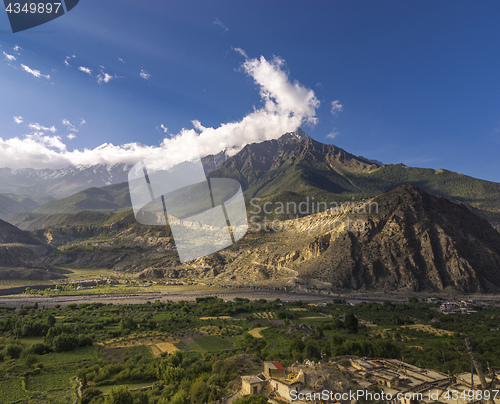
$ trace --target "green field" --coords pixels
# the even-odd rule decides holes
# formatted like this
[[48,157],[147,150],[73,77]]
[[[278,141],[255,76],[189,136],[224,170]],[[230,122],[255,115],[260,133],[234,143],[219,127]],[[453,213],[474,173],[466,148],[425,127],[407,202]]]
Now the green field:
[[[8,375],[0,380],[0,403],[73,403],[78,386],[82,383],[84,391],[106,394],[114,388],[124,385],[137,390],[131,393],[138,401],[152,404],[172,400],[177,391],[181,391],[195,404],[215,401],[235,390],[226,389],[240,372],[261,373],[263,360],[279,361],[285,366],[308,359],[316,361],[342,355],[396,358],[419,366],[452,373],[468,371],[470,363],[463,341],[466,336],[471,337],[477,347],[480,360],[493,366],[500,366],[500,335],[497,330],[500,314],[500,307],[478,308],[476,314],[448,316],[438,313],[436,306],[421,302],[405,303],[361,303],[353,307],[339,300],[324,307],[311,306],[301,302],[285,303],[274,301],[238,299],[231,303],[215,297],[202,297],[194,303],[157,301],[144,304],[115,305],[98,303],[70,304],[64,307],[43,308],[28,305],[16,311],[0,306],[0,375]],[[251,358],[256,367],[245,370],[240,362],[242,353]],[[253,337],[248,331],[262,327],[261,338]],[[162,353],[173,345],[181,350],[172,354]],[[369,326],[359,324],[358,319],[375,323]],[[185,287],[175,286],[166,289],[178,291]],[[144,386],[153,386],[148,391],[141,391]],[[101,398],[92,403],[103,403]]]

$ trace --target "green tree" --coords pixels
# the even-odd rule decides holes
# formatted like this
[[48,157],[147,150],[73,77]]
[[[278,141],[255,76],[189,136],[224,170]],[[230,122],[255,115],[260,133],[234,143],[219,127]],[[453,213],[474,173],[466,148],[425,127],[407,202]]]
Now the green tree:
[[195,404],[198,403],[200,404],[205,403],[208,401],[208,397],[210,392],[210,388],[206,382],[202,380],[198,380],[193,383],[193,384],[190,390],[190,394],[191,398]]
[[296,351],[301,352],[304,350],[305,346],[304,342],[300,339],[298,338],[294,338],[296,339],[293,339],[290,345],[290,352]]
[[310,360],[319,360],[320,358],[320,352],[316,345],[312,342],[308,342],[305,347],[304,354],[305,357]]
[[347,329],[349,333],[356,334],[358,333],[358,320],[354,314],[350,313],[346,316],[345,320],[344,325],[346,329]]
[[234,404],[266,404],[269,402],[267,398],[261,395],[252,395],[250,396],[244,397],[239,399],[234,402]]
[[54,315],[53,314],[49,314],[49,316],[47,318],[47,325],[48,323],[49,327],[53,327],[55,325],[56,321],[56,319]]
[[62,334],[55,337],[52,343],[52,349],[56,352],[60,352],[73,350],[79,347],[79,341],[77,337],[73,335]]
[[162,379],[166,384],[169,384],[179,382],[186,376],[186,370],[179,366],[174,366],[165,359],[159,363],[157,370],[157,374],[158,378]]
[[125,318],[122,318],[119,325],[120,329],[125,330],[135,331],[137,328],[137,324],[132,318],[128,317],[123,317]]
[[18,359],[20,356],[23,350],[23,348],[21,345],[15,344],[8,344],[5,348],[5,354],[9,356],[14,359]]
[[180,389],[180,390],[176,392],[170,401],[170,404],[188,404],[189,402],[187,393],[184,389]]
[[132,395],[126,386],[116,386],[111,389],[108,395],[105,400],[105,404],[133,404],[134,400]]
[[83,391],[81,399],[81,404],[90,404],[93,399],[98,397],[102,397],[104,393],[100,390],[93,388],[88,388]]

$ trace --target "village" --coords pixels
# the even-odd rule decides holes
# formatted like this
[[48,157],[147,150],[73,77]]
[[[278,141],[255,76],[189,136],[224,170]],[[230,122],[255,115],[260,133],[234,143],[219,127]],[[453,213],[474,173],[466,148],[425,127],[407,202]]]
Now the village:
[[[480,367],[479,374],[467,372],[454,375],[446,374],[434,370],[420,368],[397,359],[365,358],[354,356],[333,357],[328,363],[305,361],[301,364],[295,363],[287,369],[278,362],[265,361],[263,372],[256,375],[241,376],[241,390],[224,400],[224,404],[230,404],[238,399],[255,395],[264,395],[272,404],[283,404],[295,402],[353,404],[364,403],[411,404],[450,403],[463,404],[500,403],[499,380],[493,368],[490,375],[484,375]],[[482,381],[487,384],[486,388],[482,388]]]

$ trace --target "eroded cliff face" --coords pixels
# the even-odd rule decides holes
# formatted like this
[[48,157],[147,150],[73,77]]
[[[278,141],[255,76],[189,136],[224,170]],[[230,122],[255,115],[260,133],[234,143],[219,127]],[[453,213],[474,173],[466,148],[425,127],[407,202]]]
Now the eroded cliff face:
[[266,242],[245,253],[242,249],[219,276],[231,281],[245,279],[253,282],[264,281],[285,285],[316,281],[336,289],[424,290],[441,290],[452,289],[464,292],[491,292],[500,289],[500,235],[489,223],[470,212],[465,206],[451,202],[444,198],[433,196],[413,186],[405,185],[364,203],[375,203],[379,210],[369,213],[363,209],[336,214],[324,213],[301,219],[294,224],[293,230],[266,235]]
[[[260,262],[277,270],[286,268],[297,272],[299,278],[320,280],[342,289],[402,289],[417,290],[432,289],[441,290],[451,288],[465,292],[485,292],[497,290],[500,285],[500,234],[489,223],[473,214],[464,206],[451,202],[444,198],[433,196],[413,186],[404,185],[366,203],[376,203],[379,212],[367,213],[361,209],[338,215],[320,214],[300,220],[295,232],[285,232],[275,245],[270,244],[260,250]],[[333,219],[338,220],[336,228],[332,228]],[[293,249],[287,251],[286,246]]]
[[356,208],[320,213],[278,225],[287,229],[278,232],[263,228],[259,232],[251,231],[234,246],[191,262],[180,264],[175,248],[175,242],[161,226],[144,226],[129,222],[113,224],[105,229],[75,228],[45,231],[44,240],[59,246],[59,252],[48,257],[45,261],[52,264],[68,264],[85,267],[106,267],[137,272],[143,277],[163,277],[173,279],[190,279],[216,285],[261,285],[296,288],[302,284],[321,289],[388,290],[441,290],[452,289],[464,292],[488,292],[500,289],[500,234],[486,221],[478,217],[463,205],[427,193],[411,185],[403,185],[378,197],[363,201]]

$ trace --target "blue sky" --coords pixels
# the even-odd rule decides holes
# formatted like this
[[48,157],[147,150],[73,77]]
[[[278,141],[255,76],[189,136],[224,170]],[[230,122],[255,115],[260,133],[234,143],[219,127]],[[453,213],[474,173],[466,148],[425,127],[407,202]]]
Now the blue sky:
[[[140,156],[141,146],[119,148],[135,141],[152,147],[148,150],[164,152],[173,136],[195,136],[193,120],[201,123],[196,132],[201,132],[209,151],[232,143],[237,146],[256,139],[261,132],[265,138],[278,137],[277,129],[301,120],[302,128],[316,140],[335,144],[350,152],[383,161],[421,167],[443,168],[494,181],[500,181],[500,23],[499,1],[315,1],[187,1],[179,2],[108,0],[98,2],[84,0],[68,14],[42,26],[12,35],[6,13],[0,12],[0,166],[54,167],[70,162],[115,161],[129,151],[132,156]],[[275,118],[280,124],[263,122],[268,117]],[[104,143],[115,145],[95,149]]]

